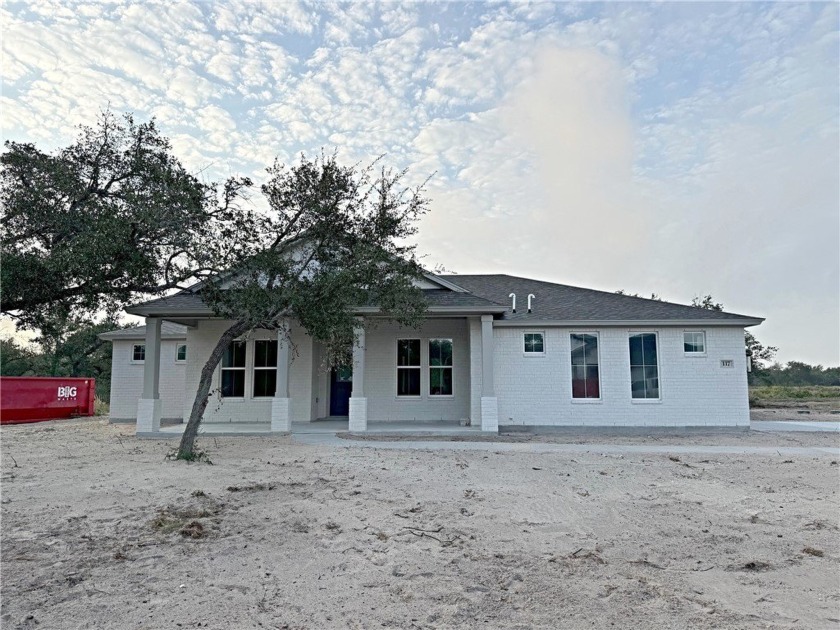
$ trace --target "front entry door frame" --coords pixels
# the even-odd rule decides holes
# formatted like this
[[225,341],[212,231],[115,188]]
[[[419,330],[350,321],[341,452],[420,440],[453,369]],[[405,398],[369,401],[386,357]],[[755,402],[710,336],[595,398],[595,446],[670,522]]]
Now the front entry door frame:
[[330,369],[329,392],[329,415],[341,417],[349,415],[349,401],[352,391],[352,367],[338,367]]

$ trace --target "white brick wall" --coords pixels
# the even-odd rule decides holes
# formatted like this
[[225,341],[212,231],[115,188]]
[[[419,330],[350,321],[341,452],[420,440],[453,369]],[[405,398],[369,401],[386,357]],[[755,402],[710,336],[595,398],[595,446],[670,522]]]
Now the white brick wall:
[[[525,329],[494,328],[494,357],[496,394],[499,400],[499,425],[605,425],[628,426],[701,426],[714,425],[747,426],[749,422],[746,365],[743,327],[712,327],[705,329],[707,350],[705,357],[690,357],[683,354],[683,331],[696,329],[660,327],[656,328],[604,328],[592,330],[561,328],[545,328],[545,357],[524,357],[522,336]],[[573,401],[571,397],[570,332],[597,332],[599,337],[601,400],[596,402]],[[633,401],[631,395],[628,337],[631,332],[657,332],[661,401]],[[720,368],[721,359],[733,359],[734,368]]]
[[[136,420],[138,399],[142,396],[144,363],[132,363],[133,345],[146,343],[142,340],[113,340],[110,406],[110,419],[115,422]],[[162,419],[182,419],[185,375],[185,363],[175,363],[176,346],[187,342],[183,340],[171,340],[163,339],[161,343],[161,365],[159,390],[162,406]]]
[[[275,331],[257,330],[247,336],[245,380],[245,397],[241,399],[224,399],[219,395],[220,379],[220,368],[216,368],[211,389],[211,396],[204,417],[205,422],[271,422],[271,398],[253,398],[253,341],[259,339],[277,339]],[[289,377],[289,386],[291,401],[291,417],[293,421],[309,421],[311,416],[312,350],[312,341],[299,326],[293,324],[291,334],[293,346]],[[188,418],[193,404],[201,371],[218,339],[231,322],[220,320],[200,320],[197,327],[189,329],[187,338],[188,348],[187,375],[184,387],[183,418]]]
[[[494,375],[500,425],[748,426],[748,396],[742,327],[710,327],[706,329],[706,356],[693,357],[683,354],[683,327],[574,329],[545,327],[545,357],[524,357],[522,335],[528,329],[499,327],[494,328]],[[478,318],[429,319],[418,332],[385,322],[367,329],[365,384],[369,421],[457,420],[469,416],[477,424],[480,417],[481,370],[480,324]],[[164,418],[188,418],[201,369],[227,322],[209,320],[188,331],[188,364],[175,364],[175,346],[184,341],[162,340],[160,389]],[[329,374],[322,370],[311,340],[299,326],[292,326],[292,340],[296,346],[290,370],[291,417],[295,421],[307,421],[327,414]],[[205,420],[215,422],[271,421],[271,398],[252,399],[253,339],[275,339],[275,332],[257,331],[249,336],[244,400],[221,399],[218,393],[220,375],[217,368]],[[661,399],[657,401],[635,401],[631,398],[628,337],[631,332],[657,332]],[[571,400],[570,332],[597,332],[599,339],[601,400],[595,402]],[[143,365],[130,363],[133,341],[114,341],[112,372],[111,415],[113,419],[134,419],[142,389]],[[422,338],[421,398],[400,400],[396,395],[396,338]],[[454,396],[448,399],[428,396],[428,338],[453,338]],[[720,368],[722,358],[735,361],[732,368]]]
[[[368,409],[368,422],[389,421],[457,420],[470,416],[470,337],[467,319],[428,319],[419,331],[400,327],[396,324],[385,322],[374,328],[368,328],[366,334],[365,387]],[[421,396],[417,399],[398,398],[396,394],[396,338],[421,338]],[[453,342],[453,397],[429,397],[428,343],[429,338],[451,338]]]

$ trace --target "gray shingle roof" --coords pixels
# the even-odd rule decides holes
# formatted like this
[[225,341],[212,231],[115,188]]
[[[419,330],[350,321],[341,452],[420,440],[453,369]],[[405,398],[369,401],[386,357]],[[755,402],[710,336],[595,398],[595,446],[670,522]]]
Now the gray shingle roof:
[[[450,310],[495,313],[501,321],[522,324],[545,322],[651,323],[655,322],[672,323],[685,322],[715,324],[754,325],[762,322],[763,318],[709,310],[689,306],[501,274],[482,275],[445,275],[440,277],[470,292],[464,293],[442,289],[424,290],[430,309],[440,312]],[[129,313],[144,316],[197,317],[213,315],[197,293],[185,291],[173,295],[149,301],[126,309]],[[510,293],[517,294],[517,313],[510,312]],[[527,294],[535,294],[532,313],[527,312]]]
[[[132,314],[146,316],[154,315],[167,316],[199,316],[212,314],[197,293],[183,292],[174,295],[156,299],[125,309]],[[499,305],[479,296],[444,289],[424,290],[429,308],[437,308],[446,309],[450,308],[473,309],[477,311],[489,308],[488,312],[498,312],[502,310]]]
[[212,312],[204,303],[199,294],[187,291],[183,291],[172,295],[148,301],[126,308],[126,312],[137,315],[146,316],[164,316],[168,315],[187,316],[212,316]]
[[[510,307],[509,293],[515,293],[517,297],[517,313],[508,311],[503,315],[502,320],[514,322],[542,321],[597,322],[701,321],[711,323],[758,324],[762,318],[709,310],[689,306],[524,278],[500,274],[487,275],[464,275],[442,276],[448,280],[487,300]],[[534,294],[532,314],[527,312],[527,294]]]
[[[145,325],[101,333],[99,337],[106,340],[124,340],[145,339]],[[187,335],[187,327],[173,322],[163,321],[161,324],[161,339],[186,339]]]

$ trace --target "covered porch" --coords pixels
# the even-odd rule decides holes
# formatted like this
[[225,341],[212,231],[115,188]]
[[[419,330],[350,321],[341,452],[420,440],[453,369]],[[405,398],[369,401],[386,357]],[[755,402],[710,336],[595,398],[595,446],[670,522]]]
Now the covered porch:
[[[458,312],[435,309],[417,330],[403,329],[373,314],[357,316],[356,343],[352,350],[352,367],[341,377],[336,370],[324,369],[320,346],[291,320],[282,331],[257,331],[242,342],[241,362],[233,366],[222,364],[216,371],[201,432],[207,434],[255,434],[300,432],[351,432],[451,434],[498,431],[498,410],[494,382],[493,314],[463,308]],[[186,381],[184,385],[184,419],[188,418],[201,369],[227,322],[211,318],[186,319],[178,316],[146,316],[145,361],[143,371],[143,393],[137,405],[137,435],[174,435],[183,431],[183,425],[161,426],[160,388],[161,384],[160,347],[161,322],[165,319],[189,326],[187,338],[188,356]],[[419,355],[416,363],[400,366],[399,349],[407,340]],[[434,351],[445,341],[450,353],[443,366]],[[236,391],[224,390],[234,369],[238,370]],[[336,414],[336,396],[344,396],[344,415]],[[411,391],[405,391],[399,380],[411,380]],[[269,363],[265,361],[267,343],[271,347]],[[443,375],[448,388],[439,386]]]

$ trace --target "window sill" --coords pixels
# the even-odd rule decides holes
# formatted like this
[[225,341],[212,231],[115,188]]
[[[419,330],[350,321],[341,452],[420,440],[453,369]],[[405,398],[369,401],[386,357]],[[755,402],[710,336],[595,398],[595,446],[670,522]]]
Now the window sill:
[[449,395],[431,395],[431,394],[427,396],[428,401],[429,400],[450,400],[455,398],[455,394]]
[[654,399],[637,399],[631,398],[631,404],[639,404],[643,405],[650,404],[658,404],[662,403],[662,398]]
[[689,358],[706,358],[708,354],[704,353],[690,353],[684,352],[684,357]]
[[572,404],[599,404],[603,403],[603,398],[570,398]]
[[422,400],[422,396],[418,395],[414,396],[401,396],[397,395],[399,396],[395,396],[395,400],[398,401],[415,401]]
[[220,400],[226,402],[243,402],[246,400],[245,397],[232,397],[220,396]]
[[540,353],[536,353],[532,352],[531,353],[525,352],[524,354],[523,352],[523,357],[530,358],[543,358],[547,357],[545,352]]

